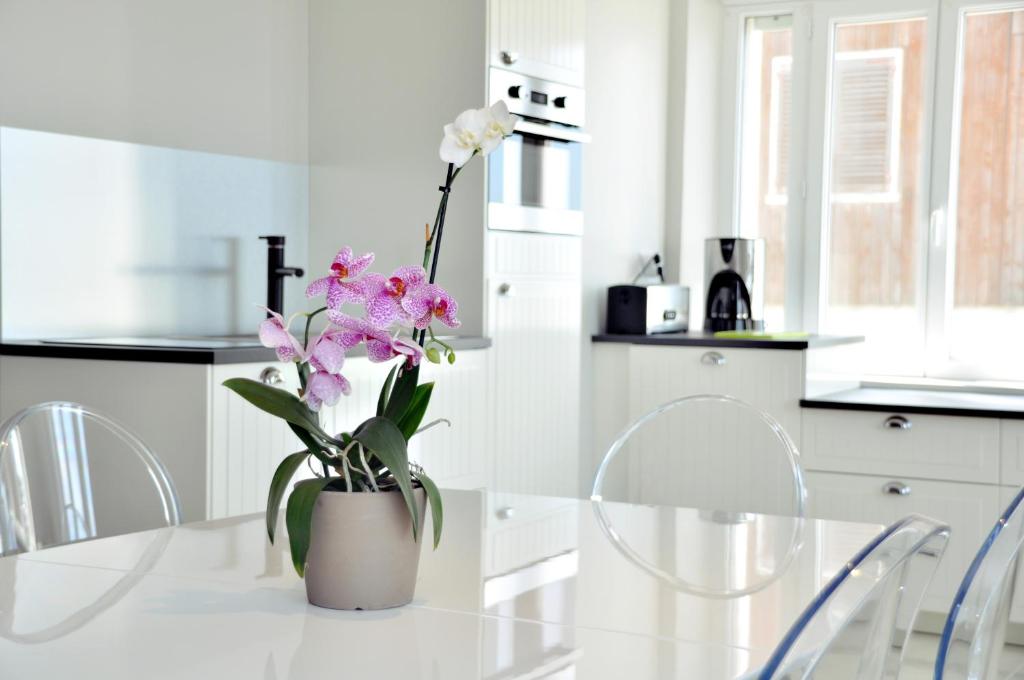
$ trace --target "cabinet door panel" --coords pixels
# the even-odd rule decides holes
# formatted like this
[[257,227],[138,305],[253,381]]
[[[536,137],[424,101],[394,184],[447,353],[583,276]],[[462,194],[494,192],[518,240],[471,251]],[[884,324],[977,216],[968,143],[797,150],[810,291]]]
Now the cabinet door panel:
[[511,276],[490,283],[491,354],[490,391],[494,425],[492,435],[494,454],[489,476],[489,487],[494,490],[547,495],[578,496],[579,385],[580,339],[580,286],[577,279],[553,280]]
[[[301,443],[290,430],[285,422],[262,411],[221,385],[225,379],[237,377],[259,380],[263,369],[276,368],[285,382],[277,386],[294,392],[298,386],[297,373],[293,364],[271,362],[263,363],[215,365],[212,369],[209,471],[207,486],[208,502],[207,520],[261,511],[266,509],[266,496],[272,476],[278,464],[287,454],[303,449]],[[299,475],[311,474],[303,467]]]
[[[803,418],[804,463],[809,469],[857,473],[890,474],[956,481],[982,482],[996,484],[999,480],[999,421],[992,419],[910,414],[905,415],[848,410],[804,409]],[[891,419],[900,419],[907,429],[887,427]]]
[[585,0],[490,0],[490,65],[537,77],[582,87],[584,70]]
[[1024,420],[1001,420],[1000,429],[1001,472],[1000,483],[1006,485],[1014,485],[1019,486],[1024,485]]
[[943,613],[947,612],[953,596],[966,570],[996,517],[999,505],[999,487],[977,484],[942,482],[909,478],[895,479],[909,487],[908,495],[897,495],[883,492],[883,486],[893,480],[887,477],[812,472],[807,474],[809,516],[817,518],[888,524],[910,513],[922,514],[950,524],[952,530],[947,550],[924,601],[923,610]]
[[663,347],[633,344],[630,348],[631,386],[631,418],[638,418],[660,404],[691,394],[726,394],[743,400],[775,417],[799,447],[801,414],[799,404],[803,383],[803,351],[694,347]]

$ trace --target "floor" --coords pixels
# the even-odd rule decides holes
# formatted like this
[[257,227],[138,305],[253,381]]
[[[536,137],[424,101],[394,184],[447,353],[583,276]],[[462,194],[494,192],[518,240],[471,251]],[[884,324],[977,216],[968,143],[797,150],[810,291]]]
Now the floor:
[[[931,680],[934,676],[934,662],[939,636],[923,633],[914,633],[904,656],[899,680]],[[1024,680],[1024,646],[1006,645],[1000,658],[999,679],[1019,678]]]

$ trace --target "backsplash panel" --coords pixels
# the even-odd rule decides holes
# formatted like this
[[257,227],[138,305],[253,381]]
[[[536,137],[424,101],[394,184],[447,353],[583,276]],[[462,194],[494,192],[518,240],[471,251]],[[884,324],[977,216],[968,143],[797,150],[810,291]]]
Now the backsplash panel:
[[[266,246],[257,237],[264,234],[286,234],[286,265],[304,267],[307,261],[309,169],[303,165],[0,127],[0,330],[6,339],[128,335],[253,333],[263,313],[255,306],[266,302]],[[302,292],[310,277],[285,281],[285,302],[289,311],[306,307]]]

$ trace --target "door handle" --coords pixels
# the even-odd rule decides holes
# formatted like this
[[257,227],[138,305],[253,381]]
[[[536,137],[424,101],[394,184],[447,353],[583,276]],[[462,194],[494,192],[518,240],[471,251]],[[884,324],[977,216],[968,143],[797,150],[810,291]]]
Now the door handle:
[[911,493],[911,487],[901,481],[893,480],[883,485],[882,492],[887,495],[909,496]]
[[498,286],[497,291],[500,296],[509,297],[514,296],[514,288],[511,283],[502,283]]
[[888,429],[910,430],[912,427],[912,422],[904,416],[898,415],[892,415],[885,419],[883,426]]
[[280,370],[276,367],[272,366],[268,366],[261,371],[259,375],[259,381],[265,385],[274,386],[280,385],[284,383],[284,379]]
[[726,364],[726,359],[720,352],[710,351],[702,355],[700,360],[702,364],[713,366],[722,366]]
[[505,50],[500,51],[500,56],[503,63],[507,65],[511,65],[517,62],[519,58],[519,53],[515,51]]

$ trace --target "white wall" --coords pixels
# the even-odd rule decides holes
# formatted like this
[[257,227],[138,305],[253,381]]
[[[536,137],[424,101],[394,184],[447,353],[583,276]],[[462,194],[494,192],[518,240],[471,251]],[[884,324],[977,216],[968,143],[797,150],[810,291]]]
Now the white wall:
[[[677,254],[664,252],[666,115],[669,62],[669,0],[638,0],[626,3],[618,0],[588,0],[586,43],[587,128],[594,140],[584,151],[584,189],[585,233],[583,239],[583,273],[582,430],[581,443],[584,454],[593,446],[592,417],[591,334],[604,330],[607,286],[631,281],[647,256],[659,251],[671,262]],[[592,455],[582,455],[582,489],[589,489],[593,474]]]
[[307,133],[307,0],[0,0],[0,125],[291,162],[305,162]]
[[[399,3],[310,0],[310,275],[321,276],[342,244],[377,253],[377,270],[389,273],[396,265],[421,263],[425,223],[433,222],[446,168],[437,155],[443,126],[464,109],[485,105],[485,3],[479,0],[425,0]],[[437,281],[460,300],[461,335],[481,335],[483,326],[483,262],[484,192],[482,163],[475,158],[458,177],[450,198]]]
[[[0,175],[0,244],[4,335],[10,338],[78,335],[253,332],[261,314],[252,305],[265,302],[265,247],[255,238],[263,233],[288,234],[289,264],[305,266],[308,213],[308,0],[0,0]],[[292,305],[303,301],[293,293],[305,285],[288,281]]]
[[668,254],[670,265],[678,267],[679,281],[691,288],[690,325],[694,330],[702,327],[704,316],[704,241],[707,237],[730,234],[731,225],[721,224],[718,197],[719,162],[717,157],[719,124],[730,125],[719,120],[719,68],[722,46],[723,7],[718,0],[686,0],[672,4],[671,39],[671,77],[669,83],[670,143],[668,147],[668,220],[666,226],[667,241],[676,250]]

